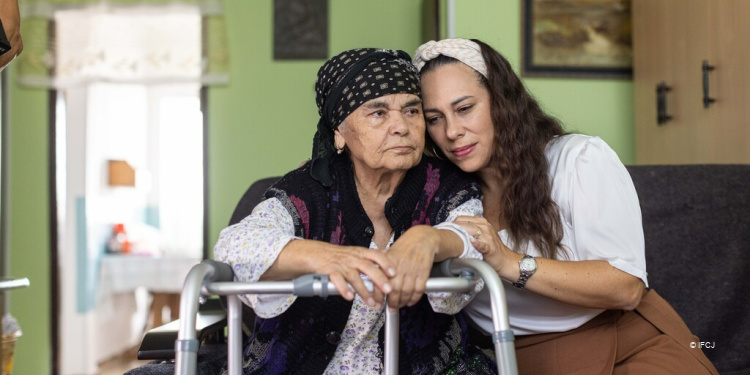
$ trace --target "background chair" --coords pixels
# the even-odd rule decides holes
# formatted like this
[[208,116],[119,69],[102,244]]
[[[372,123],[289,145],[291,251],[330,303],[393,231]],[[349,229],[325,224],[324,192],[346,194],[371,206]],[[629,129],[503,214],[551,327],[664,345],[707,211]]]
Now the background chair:
[[229,225],[237,223],[250,214],[255,206],[262,201],[265,191],[281,178],[280,176],[278,177],[271,177],[258,180],[251,184],[243,195],[235,208],[230,220]]

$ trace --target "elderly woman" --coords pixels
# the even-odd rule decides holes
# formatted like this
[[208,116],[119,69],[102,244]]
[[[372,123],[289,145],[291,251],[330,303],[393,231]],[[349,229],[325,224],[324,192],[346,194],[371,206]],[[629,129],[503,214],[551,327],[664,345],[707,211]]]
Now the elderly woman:
[[[328,274],[342,297],[308,298],[280,295],[267,296],[249,295],[240,297],[258,314],[253,334],[245,349],[244,374],[369,374],[382,372],[384,304],[401,309],[399,371],[411,374],[483,374],[495,372],[493,364],[477,350],[466,346],[466,322],[455,314],[469,301],[465,296],[446,293],[422,296],[433,263],[451,257],[481,257],[469,244],[469,233],[451,221],[459,215],[478,216],[482,212],[479,187],[448,163],[422,157],[425,131],[417,72],[405,51],[358,49],[341,53],[321,66],[315,86],[320,118],[314,140],[312,161],[285,176],[266,192],[265,198],[243,222],[223,230],[214,251],[215,258],[231,265],[238,281],[283,280],[310,273]],[[373,283],[372,292],[365,286],[367,279]]]

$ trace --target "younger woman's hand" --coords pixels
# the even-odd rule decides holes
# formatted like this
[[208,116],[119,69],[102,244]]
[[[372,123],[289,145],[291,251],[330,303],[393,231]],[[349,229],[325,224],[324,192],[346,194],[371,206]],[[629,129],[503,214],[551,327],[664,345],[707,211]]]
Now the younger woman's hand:
[[513,261],[510,256],[514,253],[501,240],[497,232],[487,220],[482,217],[460,216],[453,222],[464,228],[472,237],[470,240],[472,245],[483,255],[483,260],[495,269],[495,270],[501,276],[501,270]]

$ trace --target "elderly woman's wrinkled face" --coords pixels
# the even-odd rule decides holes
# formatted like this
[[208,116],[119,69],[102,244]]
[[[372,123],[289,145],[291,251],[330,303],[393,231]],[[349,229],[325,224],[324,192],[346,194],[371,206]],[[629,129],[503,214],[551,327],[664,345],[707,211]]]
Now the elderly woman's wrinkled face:
[[348,116],[335,132],[335,146],[340,149],[345,146],[348,150],[356,171],[360,172],[387,171],[406,171],[419,163],[424,147],[425,125],[422,109],[421,99],[413,94],[400,93],[387,95],[367,101]]

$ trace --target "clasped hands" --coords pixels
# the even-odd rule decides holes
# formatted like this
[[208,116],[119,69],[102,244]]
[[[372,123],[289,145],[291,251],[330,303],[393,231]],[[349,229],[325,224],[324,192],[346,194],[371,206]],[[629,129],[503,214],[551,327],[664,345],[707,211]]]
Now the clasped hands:
[[[319,272],[327,274],[343,298],[351,301],[354,297],[354,293],[358,294],[367,305],[376,309],[381,309],[387,298],[388,307],[395,308],[414,305],[421,299],[439,248],[437,229],[427,226],[421,225],[410,228],[386,251],[380,251],[359,247],[343,247],[320,254]],[[497,270],[508,260],[507,254],[512,252],[502,242],[494,229],[484,218],[462,216],[453,221],[462,227],[472,236],[471,243],[483,256],[484,260]],[[372,283],[372,292],[365,284],[361,275],[366,276]]]
[[[379,251],[356,246],[341,246],[317,254],[318,273],[329,274],[329,278],[344,299],[351,301],[354,297],[354,293],[358,294],[367,306],[381,310],[387,298],[388,307],[397,308],[405,306],[412,306],[418,302],[424,293],[426,282],[429,277],[438,248],[437,237],[431,231],[437,230],[428,226],[418,226],[408,229],[387,251]],[[367,287],[362,276],[366,276],[372,283],[372,292]]]

